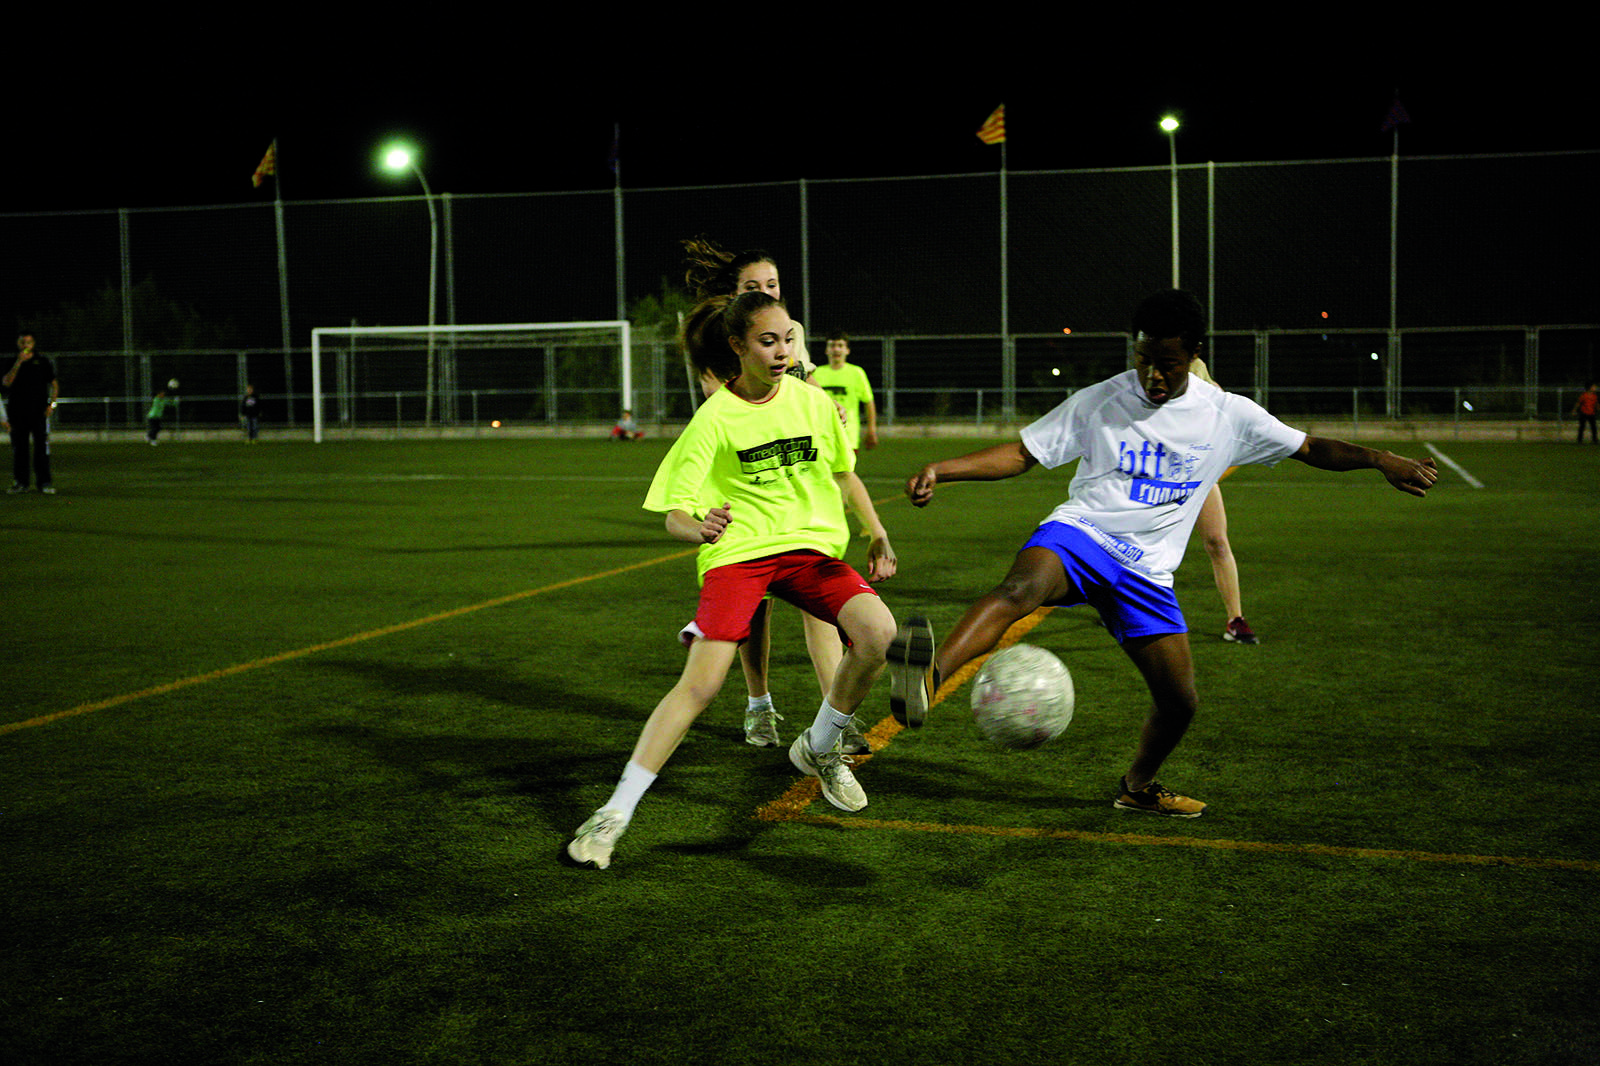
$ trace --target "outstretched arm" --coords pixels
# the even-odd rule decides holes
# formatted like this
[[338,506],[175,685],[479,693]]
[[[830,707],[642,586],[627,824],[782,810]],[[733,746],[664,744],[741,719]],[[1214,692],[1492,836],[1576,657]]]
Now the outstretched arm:
[[1375,468],[1398,490],[1420,497],[1436,482],[1438,474],[1433,459],[1415,460],[1386,451],[1378,451],[1335,439],[1307,436],[1300,449],[1291,456],[1310,466],[1325,470],[1340,471]]
[[998,445],[960,457],[929,464],[907,481],[905,492],[914,506],[923,507],[931,500],[935,486],[940,482],[978,480],[983,481],[1004,479],[1017,476],[1037,465],[1037,461],[1019,440]]

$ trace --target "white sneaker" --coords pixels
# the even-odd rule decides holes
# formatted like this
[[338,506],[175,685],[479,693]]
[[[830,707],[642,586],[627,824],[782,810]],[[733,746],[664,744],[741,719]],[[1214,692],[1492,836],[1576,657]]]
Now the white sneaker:
[[751,745],[761,747],[779,746],[781,742],[776,723],[784,719],[769,703],[765,708],[752,711],[747,708],[744,721],[745,741]]
[[870,745],[854,719],[842,729],[839,747],[844,754],[868,754],[872,751]]
[[597,869],[604,869],[609,866],[613,849],[617,840],[626,828],[627,822],[620,811],[608,808],[598,810],[578,829],[574,839],[566,847],[567,854],[577,864],[590,866]]
[[809,738],[809,730],[802,730],[789,750],[790,759],[794,766],[805,774],[818,778],[825,798],[837,808],[847,811],[859,811],[868,805],[866,794],[854,777],[850,768],[851,760],[836,749],[821,753],[813,752]]

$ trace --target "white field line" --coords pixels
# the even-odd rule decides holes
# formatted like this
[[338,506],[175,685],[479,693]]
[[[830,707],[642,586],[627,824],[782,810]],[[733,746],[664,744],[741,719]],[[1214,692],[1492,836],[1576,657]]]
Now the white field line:
[[1464,468],[1436,447],[1431,443],[1424,443],[1426,447],[1438,461],[1455,472],[1472,487],[1476,489],[1485,488],[1484,483],[1480,481]]

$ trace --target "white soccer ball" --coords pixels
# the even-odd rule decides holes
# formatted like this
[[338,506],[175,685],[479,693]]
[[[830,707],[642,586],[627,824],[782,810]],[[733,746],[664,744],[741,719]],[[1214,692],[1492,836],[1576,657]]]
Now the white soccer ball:
[[176,390],[181,386],[178,378],[172,378],[167,384],[167,388]]
[[976,723],[986,738],[1003,747],[1018,750],[1034,749],[1061,734],[1072,720],[1075,704],[1075,690],[1070,672],[1056,656],[1043,648],[1019,643],[990,656],[978,674],[972,687],[971,704]]

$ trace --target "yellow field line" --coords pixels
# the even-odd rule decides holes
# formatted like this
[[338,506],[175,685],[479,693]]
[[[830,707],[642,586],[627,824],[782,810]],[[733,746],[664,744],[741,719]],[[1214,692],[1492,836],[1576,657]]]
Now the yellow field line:
[[[0,736],[49,723],[222,679],[252,670],[381,637],[562,589],[694,555],[698,548],[692,548],[626,566],[567,580],[539,588],[524,591],[383,628],[182,679],[18,722],[0,724]],[[876,506],[898,498],[897,494],[873,501]]]
[[[807,776],[794,784],[780,798],[758,808],[754,816],[762,821],[789,822],[854,830],[873,829],[963,835],[1062,840],[1102,844],[1156,847],[1180,847],[1262,853],[1477,865],[1504,865],[1547,870],[1572,870],[1591,873],[1600,872],[1600,861],[1512,856],[1490,856],[1419,851],[1134,834],[1028,827],[1003,827],[961,824],[925,823],[805,813],[812,802],[821,799],[819,782]],[[903,728],[890,716],[866,733],[872,754],[851,757],[858,766],[884,748]],[[955,692],[980,669],[987,655],[970,662],[941,684],[931,704],[937,705]],[[1054,608],[1042,608],[1010,627],[995,650],[1015,644]]]
[[1195,848],[1263,853],[1373,859],[1392,859],[1422,862],[1479,865],[1504,865],[1553,870],[1562,869],[1593,873],[1600,872],[1600,861],[1512,856],[1495,856],[1289,843],[1131,834],[1030,827],[1006,827],[946,824],[798,814],[781,820],[846,829],[882,829],[945,834],[1068,840],[1089,843],[1143,846]]
[[[755,818],[770,821],[787,821],[800,820],[805,808],[821,796],[819,780],[808,776],[797,781],[782,796],[757,809]],[[863,764],[884,747],[903,729],[891,716],[880,721],[865,734],[871,753],[850,756],[855,766]],[[942,682],[929,706],[937,706],[974,676],[988,656],[984,655],[972,660]],[[995,650],[1011,646],[1042,621],[1055,608],[1043,607],[1015,623],[1004,634]]]
[[0,724],[0,736],[22,730],[223,679],[254,670],[387,636],[472,613],[693,555],[699,549],[688,549],[633,564],[499,597],[409,621],[197,675],[14,723]]

